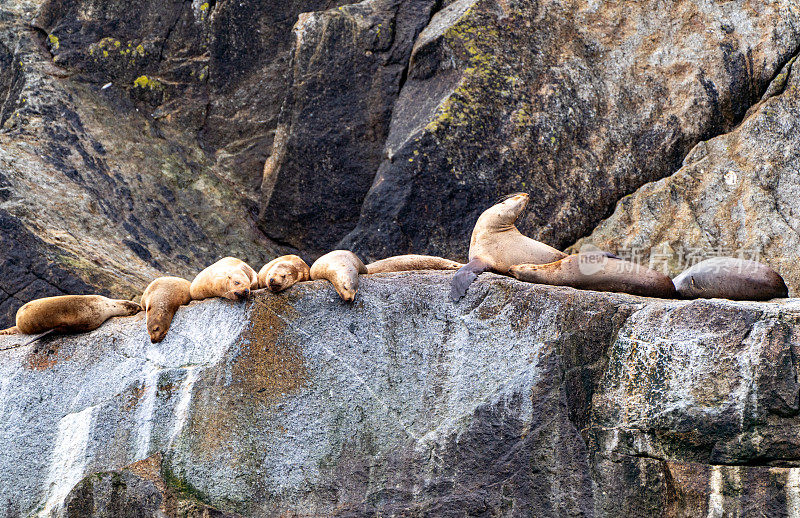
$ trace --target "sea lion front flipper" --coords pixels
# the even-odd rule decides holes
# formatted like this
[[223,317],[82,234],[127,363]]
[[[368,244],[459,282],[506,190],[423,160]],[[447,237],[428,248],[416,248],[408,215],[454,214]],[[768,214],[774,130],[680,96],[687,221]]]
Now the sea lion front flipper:
[[20,334],[20,332],[16,325],[12,327],[2,330],[0,330],[0,335],[9,335]]
[[465,295],[468,288],[477,277],[477,275],[487,270],[489,265],[481,259],[474,259],[462,267],[456,272],[451,282],[450,298],[453,302],[457,302]]

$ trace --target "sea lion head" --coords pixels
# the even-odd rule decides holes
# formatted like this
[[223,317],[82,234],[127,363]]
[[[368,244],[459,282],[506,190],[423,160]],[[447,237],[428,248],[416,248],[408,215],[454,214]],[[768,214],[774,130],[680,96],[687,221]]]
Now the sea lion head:
[[346,302],[352,302],[355,298],[358,289],[357,282],[357,275],[354,280],[353,276],[344,274],[345,275],[339,275],[337,291],[341,298]]
[[157,343],[162,341],[165,337],[169,329],[173,315],[168,312],[165,307],[159,307],[153,306],[147,309],[147,330],[151,340],[151,343]]
[[501,201],[492,206],[483,213],[482,217],[490,218],[494,226],[504,227],[513,225],[519,216],[527,206],[529,199],[529,194],[521,192],[508,195]]
[[269,273],[267,279],[267,287],[272,291],[276,293],[281,291],[295,284],[300,279],[300,273],[297,268],[297,267],[290,263],[279,263],[272,268]]
[[236,301],[246,300],[250,294],[250,280],[244,272],[236,271],[236,272],[227,273],[225,298]]

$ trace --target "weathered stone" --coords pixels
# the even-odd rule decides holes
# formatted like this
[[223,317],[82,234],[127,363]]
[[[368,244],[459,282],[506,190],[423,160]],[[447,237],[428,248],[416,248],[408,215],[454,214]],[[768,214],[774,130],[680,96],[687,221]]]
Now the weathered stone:
[[221,255],[236,255],[260,265],[278,249],[254,228],[248,217],[250,201],[223,179],[214,163],[192,139],[173,134],[166,139],[160,125],[138,110],[123,89],[86,84],[69,77],[71,72],[52,63],[39,33],[23,24],[33,18],[35,2],[23,5],[11,4],[18,10],[0,18],[0,65],[7,67],[10,74],[0,73],[0,118],[4,122],[0,137],[0,211],[3,227],[1,261],[5,268],[0,283],[0,327],[11,325],[16,308],[33,298],[64,293],[102,292],[129,299],[138,295],[150,280],[166,272],[190,278]]
[[579,241],[572,249],[578,249],[587,243],[625,255],[635,254],[639,259],[674,276],[698,261],[716,255],[738,255],[767,263],[784,277],[792,294],[800,290],[800,176],[800,122],[796,115],[800,109],[800,71],[793,59],[773,82],[763,100],[754,107],[744,122],[733,131],[697,145],[685,159],[683,167],[667,178],[645,185],[634,194],[621,200],[613,214],[599,225],[590,236]]
[[[62,499],[112,502],[113,477],[123,481],[132,502],[146,495],[190,495],[197,504],[245,516],[285,515],[360,516],[388,515],[599,516],[695,516],[712,508],[747,511],[761,505],[781,516],[800,496],[800,458],[792,445],[798,435],[796,346],[800,312],[797,300],[775,303],[661,300],[527,284],[490,274],[481,275],[458,306],[446,301],[450,274],[432,272],[365,276],[355,304],[342,303],[330,285],[322,281],[302,283],[279,295],[258,291],[251,303],[205,300],[180,309],[165,342],[150,344],[142,316],[113,320],[85,336],[46,338],[31,346],[2,352],[0,404],[5,419],[0,434],[6,453],[0,460],[0,512],[60,511]],[[125,466],[163,454],[157,476],[145,476]],[[20,339],[1,337],[0,347]]]
[[322,12],[302,14],[295,26],[292,54],[292,80],[281,123],[288,135],[285,140],[277,139],[271,155],[280,157],[277,163],[265,169],[262,188],[263,210],[259,222],[265,233],[278,241],[318,254],[327,252],[358,223],[360,207],[383,157],[382,152],[387,135],[393,106],[404,80],[411,48],[417,35],[429,21],[436,0],[366,0],[360,3]]
[[287,73],[292,26],[301,12],[344,4],[346,0],[243,2],[219,1],[149,0],[134,6],[122,0],[45,0],[34,24],[46,34],[46,41],[55,63],[77,74],[75,80],[101,85],[111,82],[163,125],[183,135],[199,138],[205,151],[213,154],[219,173],[253,198],[260,184],[262,165],[269,152],[278,116],[288,83]]
[[394,109],[384,160],[364,204],[359,225],[341,244],[369,258],[411,252],[465,258],[469,233],[479,214],[498,197],[517,190],[531,193],[531,204],[519,223],[522,232],[561,249],[587,233],[613,209],[619,198],[645,183],[672,174],[696,142],[733,129],[800,45],[800,13],[794,1],[744,3],[679,1],[665,8],[661,2],[599,2],[458,0],[439,12],[416,41],[406,82]]
[[121,470],[96,473],[87,476],[72,489],[65,499],[62,514],[65,518],[145,518],[149,517],[162,518],[170,517],[193,518],[237,518],[235,514],[222,512],[197,501],[185,488],[173,488],[161,475],[161,455],[154,455]]

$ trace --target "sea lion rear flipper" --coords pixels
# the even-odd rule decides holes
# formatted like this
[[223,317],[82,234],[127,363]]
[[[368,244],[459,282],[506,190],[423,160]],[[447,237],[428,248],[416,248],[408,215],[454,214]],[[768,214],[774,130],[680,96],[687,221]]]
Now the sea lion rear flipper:
[[0,335],[9,335],[20,334],[20,332],[16,325],[12,327],[2,330],[0,330]]
[[455,274],[451,282],[450,298],[453,302],[457,302],[465,295],[468,288],[472,282],[476,279],[478,274],[482,273],[488,269],[488,264],[480,259],[474,259],[459,269]]

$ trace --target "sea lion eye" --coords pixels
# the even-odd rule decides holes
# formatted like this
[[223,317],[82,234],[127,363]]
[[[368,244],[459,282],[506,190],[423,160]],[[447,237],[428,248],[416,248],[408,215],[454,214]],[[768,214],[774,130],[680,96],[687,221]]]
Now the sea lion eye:
[[234,284],[238,286],[238,285],[242,284],[238,281],[234,281]]

